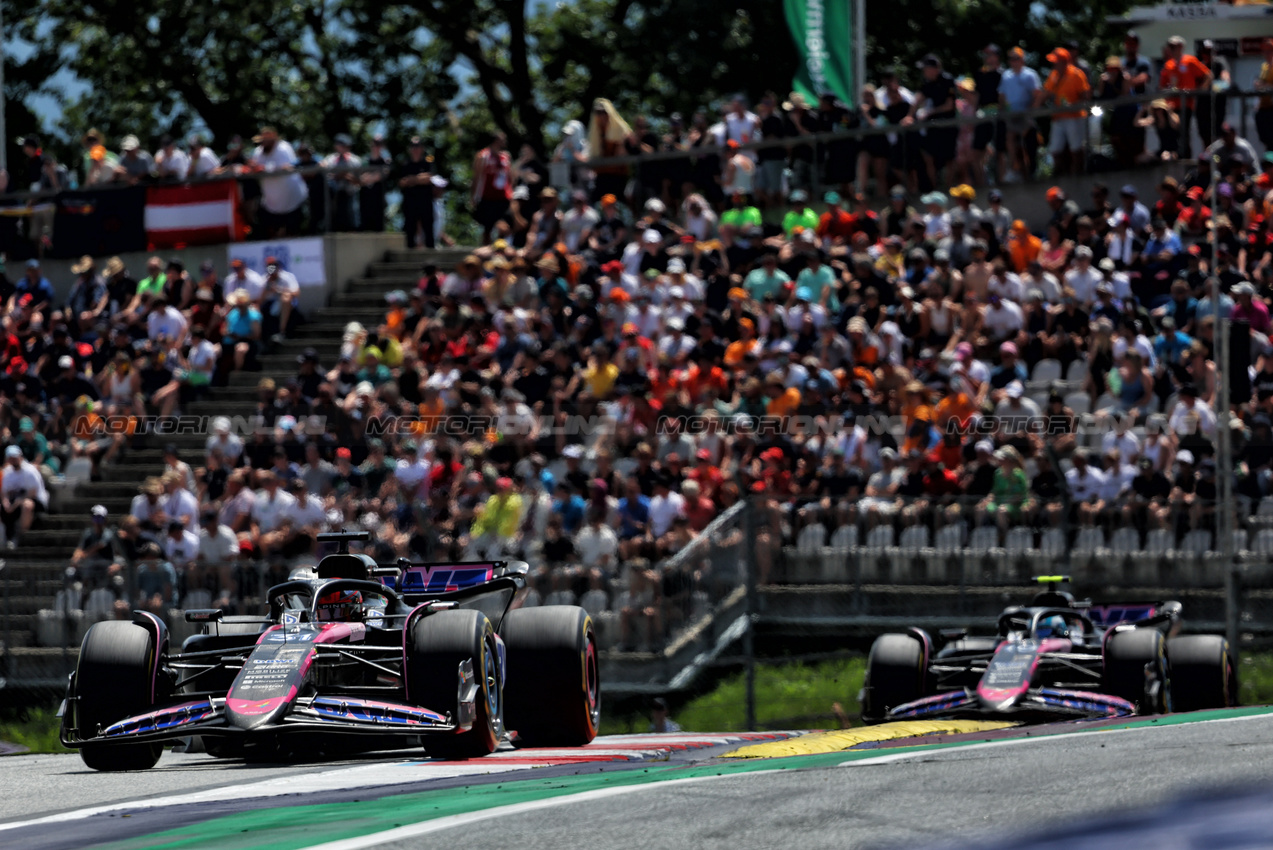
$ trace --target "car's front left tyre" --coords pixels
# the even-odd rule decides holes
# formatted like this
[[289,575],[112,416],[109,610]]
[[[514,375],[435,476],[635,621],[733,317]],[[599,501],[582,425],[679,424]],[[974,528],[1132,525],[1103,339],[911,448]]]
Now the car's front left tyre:
[[[75,680],[76,707],[75,712],[77,730],[82,738],[95,737],[115,722],[149,711],[154,705],[156,648],[150,632],[140,626],[125,621],[105,621],[93,625],[86,635],[81,649]],[[157,763],[162,753],[162,743],[106,744],[87,744],[79,750],[82,760],[91,769],[110,772],[149,769]]]

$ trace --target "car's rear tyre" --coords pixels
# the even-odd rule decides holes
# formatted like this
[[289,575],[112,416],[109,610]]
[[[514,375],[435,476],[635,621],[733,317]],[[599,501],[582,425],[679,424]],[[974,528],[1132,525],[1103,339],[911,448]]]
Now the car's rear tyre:
[[870,652],[863,692],[862,718],[865,723],[878,723],[884,721],[888,710],[925,696],[927,674],[924,647],[918,637],[906,634],[887,634],[876,639]]
[[[150,631],[125,621],[104,621],[91,626],[82,644],[75,680],[77,730],[81,737],[93,737],[112,724],[131,716],[144,713],[154,705],[155,647]],[[138,743],[134,744],[95,744],[82,747],[79,754],[87,767],[100,771],[148,770],[157,763],[162,753],[162,743]]]
[[1167,642],[1166,650],[1172,685],[1172,711],[1190,711],[1230,707],[1237,704],[1238,688],[1236,669],[1232,661],[1227,640],[1221,636],[1197,635],[1173,638]]
[[572,747],[586,745],[596,737],[600,719],[600,685],[597,643],[593,623],[585,610],[575,606],[545,606],[510,611],[503,622],[501,632],[508,656],[507,719],[508,728],[517,733],[516,742],[519,746]]
[[452,735],[426,736],[423,741],[429,755],[445,758],[467,758],[484,756],[494,751],[498,746],[503,717],[503,692],[493,628],[487,617],[477,610],[447,610],[424,616],[415,623],[406,663],[408,697],[413,702],[433,711],[459,717],[458,671],[461,663],[470,659],[478,687],[475,699],[476,718],[470,730]]
[[1136,705],[1138,714],[1144,715],[1165,713],[1170,710],[1169,686],[1174,685],[1169,679],[1164,637],[1157,629],[1144,628],[1112,634],[1104,646],[1102,688],[1105,693],[1122,698]]

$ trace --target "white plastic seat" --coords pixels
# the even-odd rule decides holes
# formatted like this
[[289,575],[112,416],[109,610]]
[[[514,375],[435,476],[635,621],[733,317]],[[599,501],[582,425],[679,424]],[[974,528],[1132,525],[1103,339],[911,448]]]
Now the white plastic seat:
[[880,550],[893,546],[894,542],[894,535],[893,526],[886,524],[882,524],[873,528],[868,532],[866,540],[866,548]]
[[1239,556],[1248,551],[1249,540],[1248,533],[1245,529],[1239,528],[1233,530],[1233,552]]
[[1258,555],[1262,557],[1273,557],[1273,528],[1265,528],[1258,531],[1254,536],[1252,547],[1253,551]]
[[846,524],[836,529],[831,538],[830,547],[835,550],[845,550],[856,548],[858,544],[858,529],[856,525],[852,524]]
[[1051,358],[1045,358],[1037,362],[1031,375],[1031,381],[1038,384],[1048,384],[1052,382],[1061,380],[1063,373],[1061,361]]
[[982,526],[977,528],[972,532],[967,548],[973,554],[983,554],[998,546],[998,530],[993,526]]
[[1080,358],[1071,362],[1066,372],[1066,382],[1082,384],[1087,372],[1087,360]]
[[1127,527],[1121,527],[1114,532],[1109,542],[1109,548],[1113,553],[1123,556],[1132,554],[1140,550],[1139,534],[1135,528]]
[[915,525],[905,528],[900,536],[898,546],[901,550],[917,550],[929,547],[929,529],[923,525]]
[[938,530],[935,537],[934,548],[940,552],[948,552],[961,549],[965,540],[967,529],[965,523],[958,522],[943,526]]
[[1213,551],[1213,537],[1210,531],[1203,529],[1196,529],[1187,533],[1181,543],[1179,551],[1183,552],[1191,556],[1200,556],[1209,551]]
[[114,595],[108,588],[97,588],[91,592],[85,605],[85,614],[91,623],[110,618],[113,614],[115,599]]
[[1033,549],[1033,530],[1024,526],[1017,526],[1010,529],[1005,537],[1004,548],[1011,555],[1020,555]]
[[1118,400],[1113,396],[1108,393],[1104,393],[1098,398],[1093,406],[1093,410],[1097,412],[1112,410],[1117,406]]
[[801,529],[797,539],[797,551],[807,554],[820,552],[826,541],[827,532],[826,527],[819,523],[813,523]]
[[1099,548],[1104,548],[1105,544],[1104,531],[1097,527],[1090,526],[1081,528],[1076,536],[1073,548],[1075,552],[1093,553]]
[[1066,551],[1066,541],[1064,532],[1059,528],[1049,528],[1042,536],[1040,544],[1040,550],[1045,559],[1054,559],[1059,557]]

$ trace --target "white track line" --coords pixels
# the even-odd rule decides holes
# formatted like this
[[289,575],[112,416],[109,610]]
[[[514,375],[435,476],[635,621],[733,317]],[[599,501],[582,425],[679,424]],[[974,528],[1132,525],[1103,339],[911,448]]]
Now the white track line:
[[308,847],[304,850],[361,850],[390,842],[410,839],[487,820],[577,803],[587,802],[649,790],[729,778],[747,777],[782,772],[778,769],[670,780],[654,780],[650,783],[602,789],[502,806],[496,808],[442,817],[354,838],[338,840]]
[[[363,850],[387,843],[414,838],[487,820],[581,802],[586,802],[654,789],[724,779],[756,776],[782,772],[781,768],[683,779],[654,781],[648,783],[603,789],[503,806],[480,811],[442,817],[363,836],[309,846],[304,850]],[[877,765],[930,756],[937,752],[961,752],[986,748],[1026,744],[1069,737],[1075,734],[1096,734],[1138,731],[1142,729],[1162,729],[1183,726],[1257,719],[1273,719],[1270,714],[1239,717],[1219,718],[1187,724],[1176,724],[1068,733],[965,745],[939,750],[928,749],[909,753],[897,753],[842,763],[843,767]]]

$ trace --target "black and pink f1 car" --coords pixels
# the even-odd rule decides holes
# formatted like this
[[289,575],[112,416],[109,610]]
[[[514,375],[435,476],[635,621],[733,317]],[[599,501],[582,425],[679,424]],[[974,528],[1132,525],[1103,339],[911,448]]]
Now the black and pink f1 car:
[[1177,636],[1182,606],[1177,602],[1093,605],[1054,588],[1068,577],[1049,576],[1036,579],[1048,587],[1033,598],[1031,605],[1010,607],[1000,615],[995,636],[970,636],[964,632],[943,632],[940,647],[921,628],[878,637],[871,650],[861,702],[865,722],[938,718],[1003,717],[1024,720],[1113,717],[1226,707],[1237,704],[1236,670],[1226,639],[1210,635]]
[[600,716],[598,661],[594,627],[586,611],[575,606],[515,607],[527,583],[525,562],[378,565],[368,556],[347,552],[347,543],[369,537],[358,532],[319,535],[320,541],[339,543],[341,551],[318,562],[317,577],[287,581],[268,590],[269,613],[263,618],[223,617],[220,610],[187,611],[187,621],[206,623],[205,634],[192,636],[177,650],[170,646],[168,629],[158,617],[138,611],[131,620],[93,624],[85,636],[62,710],[61,742],[78,749],[87,766],[104,771],[152,768],[166,743],[198,735],[214,757],[285,751],[327,752],[421,743],[431,755],[460,758],[490,754],[508,733],[517,745],[579,746],[595,738]]

